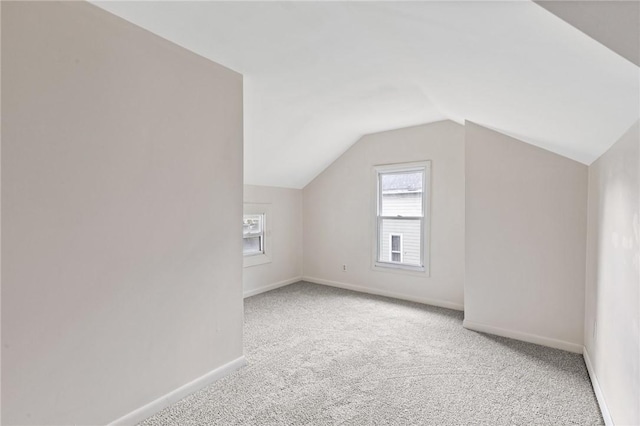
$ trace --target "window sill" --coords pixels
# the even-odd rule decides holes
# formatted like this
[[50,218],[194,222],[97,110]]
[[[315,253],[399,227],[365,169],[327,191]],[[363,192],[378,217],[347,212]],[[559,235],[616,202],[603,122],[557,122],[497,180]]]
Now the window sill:
[[412,266],[408,265],[396,264],[384,262],[374,262],[372,268],[374,271],[392,273],[397,273],[416,276],[429,276],[428,268],[419,266]]
[[243,259],[243,268],[250,267],[269,263],[273,262],[272,261],[269,255],[263,254],[257,254],[253,255],[245,255]]

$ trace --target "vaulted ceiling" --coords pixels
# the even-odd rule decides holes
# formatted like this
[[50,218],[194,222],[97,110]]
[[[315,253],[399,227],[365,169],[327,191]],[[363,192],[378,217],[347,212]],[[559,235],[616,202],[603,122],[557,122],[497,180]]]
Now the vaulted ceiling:
[[245,183],[302,188],[364,134],[447,119],[459,122],[470,120],[589,165],[606,150],[640,117],[639,67],[531,1],[493,2],[170,2],[155,1],[125,2],[95,2],[98,6],[175,43],[245,75]]

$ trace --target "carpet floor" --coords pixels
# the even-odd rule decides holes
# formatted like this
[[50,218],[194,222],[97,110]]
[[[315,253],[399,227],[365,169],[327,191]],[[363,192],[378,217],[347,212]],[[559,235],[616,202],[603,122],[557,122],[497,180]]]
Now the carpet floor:
[[191,395],[142,422],[143,426],[172,425],[573,425],[597,425],[603,422],[581,355],[463,329],[461,312],[302,282],[245,299],[245,355],[249,365]]

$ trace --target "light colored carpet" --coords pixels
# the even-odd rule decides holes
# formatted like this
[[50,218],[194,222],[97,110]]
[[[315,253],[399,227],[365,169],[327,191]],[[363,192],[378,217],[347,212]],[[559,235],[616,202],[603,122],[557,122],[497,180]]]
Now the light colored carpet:
[[603,423],[582,357],[575,354],[462,329],[463,316],[460,312],[301,282],[245,300],[245,352],[249,365],[142,422],[143,426],[162,425],[302,425],[315,424],[376,425],[592,425]]

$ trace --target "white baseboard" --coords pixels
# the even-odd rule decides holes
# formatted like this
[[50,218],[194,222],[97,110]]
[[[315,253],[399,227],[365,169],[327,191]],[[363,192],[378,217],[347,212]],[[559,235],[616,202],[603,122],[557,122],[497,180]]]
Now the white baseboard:
[[278,288],[295,283],[302,280],[303,278],[302,276],[298,276],[290,279],[278,282],[247,291],[244,292],[243,297],[246,298],[262,293]]
[[377,295],[415,302],[423,304],[441,307],[460,311],[464,311],[464,305],[452,302],[440,300],[424,298],[393,292],[351,284],[317,278],[315,277],[305,276],[301,279],[308,282],[340,288],[365,293]]
[[190,394],[222,378],[245,365],[246,361],[244,355],[184,385],[153,401],[110,423],[109,426],[116,426],[135,425],[165,408],[175,403]]
[[518,331],[505,329],[465,319],[463,322],[463,327],[473,331],[477,331],[532,343],[576,353],[582,354],[583,350],[583,346],[578,344],[561,340]]
[[606,426],[614,426],[614,423],[607,405],[605,401],[604,396],[596,375],[587,350],[585,346],[583,349],[583,355],[587,369],[596,397],[599,406]]

